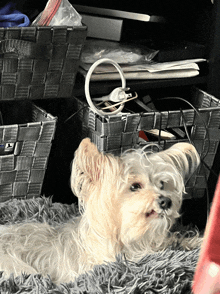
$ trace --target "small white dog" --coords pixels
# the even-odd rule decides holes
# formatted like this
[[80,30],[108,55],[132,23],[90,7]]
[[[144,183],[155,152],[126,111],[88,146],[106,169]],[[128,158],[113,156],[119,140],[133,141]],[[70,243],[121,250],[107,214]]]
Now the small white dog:
[[[94,265],[110,261],[115,261],[115,257],[121,253],[125,255],[127,259],[136,261],[147,254],[162,250],[170,246],[176,237],[168,233],[176,218],[178,218],[184,191],[184,180],[199,166],[199,157],[193,145],[186,143],[177,143],[167,150],[158,153],[146,152],[142,150],[127,152],[119,158],[109,154],[104,154],[98,151],[97,147],[88,139],[84,139],[77,150],[73,161],[71,179],[72,190],[79,199],[80,216],[74,218],[69,222],[58,227],[53,227],[45,223],[29,222],[13,225],[0,227],[0,269],[7,276],[11,274],[20,275],[21,273],[50,275],[51,279],[56,283],[73,281],[76,276],[93,268]],[[183,240],[182,245],[186,250],[197,246],[202,242],[198,237]]]

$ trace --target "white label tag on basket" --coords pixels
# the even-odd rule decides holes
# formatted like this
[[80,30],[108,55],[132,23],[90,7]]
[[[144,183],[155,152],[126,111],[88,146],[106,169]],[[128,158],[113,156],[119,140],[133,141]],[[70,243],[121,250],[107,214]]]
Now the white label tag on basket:
[[5,144],[0,144],[0,155],[4,155],[13,154],[14,150],[15,143],[3,143]]

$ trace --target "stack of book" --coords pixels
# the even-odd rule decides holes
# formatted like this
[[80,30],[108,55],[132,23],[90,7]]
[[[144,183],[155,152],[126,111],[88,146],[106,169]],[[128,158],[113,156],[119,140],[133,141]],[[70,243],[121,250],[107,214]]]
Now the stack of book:
[[[138,64],[120,64],[120,65],[124,72],[125,78],[129,80],[144,79],[159,79],[182,78],[193,77],[199,75],[199,68],[198,63],[207,61],[201,57],[196,59],[191,59],[175,61],[156,63],[158,62],[153,62]],[[91,77],[92,81],[119,80],[121,79],[119,74],[116,68],[110,64],[102,64],[95,68]],[[81,74],[85,77],[91,65],[92,64],[86,63],[81,61],[79,69],[80,74]]]

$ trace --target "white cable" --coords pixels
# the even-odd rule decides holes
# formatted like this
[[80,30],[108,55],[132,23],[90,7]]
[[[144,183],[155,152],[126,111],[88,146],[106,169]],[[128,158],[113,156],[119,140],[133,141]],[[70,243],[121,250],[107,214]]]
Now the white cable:
[[[118,71],[120,75],[122,82],[122,89],[126,89],[126,80],[123,71],[119,65],[118,63],[113,60],[107,58],[103,58],[98,60],[94,63],[93,64],[88,71],[85,81],[85,94],[87,101],[89,105],[95,113],[96,113],[103,116],[108,115],[108,116],[117,114],[118,113],[124,108],[124,103],[121,104],[118,109],[112,112],[105,112],[101,110],[96,108],[92,101],[90,94],[89,87],[91,76],[94,70],[99,64],[104,63],[109,63],[113,65]],[[113,104],[112,107],[114,106]]]

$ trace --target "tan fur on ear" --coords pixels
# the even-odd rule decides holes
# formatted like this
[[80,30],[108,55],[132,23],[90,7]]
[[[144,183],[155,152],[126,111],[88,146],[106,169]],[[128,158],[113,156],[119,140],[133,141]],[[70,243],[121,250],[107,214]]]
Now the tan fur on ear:
[[[88,138],[83,139],[75,153],[75,156],[72,164],[71,179],[71,188],[73,192],[76,196],[81,198],[84,195],[89,195],[88,191],[92,185],[96,184],[100,180],[102,176],[103,171],[104,153],[99,152],[95,144],[91,142],[92,141]],[[84,187],[86,187],[86,191],[84,191]]]
[[97,148],[97,146],[93,143],[91,142],[90,138],[86,138],[82,140],[78,148],[75,153],[75,155],[80,156],[78,157],[86,156],[84,155],[89,156],[95,156],[93,155],[98,154],[100,153]]
[[164,151],[159,153],[159,156],[163,156],[164,159],[165,157],[167,161],[173,163],[183,177],[185,181],[190,177],[200,164],[200,158],[195,147],[191,144],[182,142],[184,143],[177,143],[168,149]]

